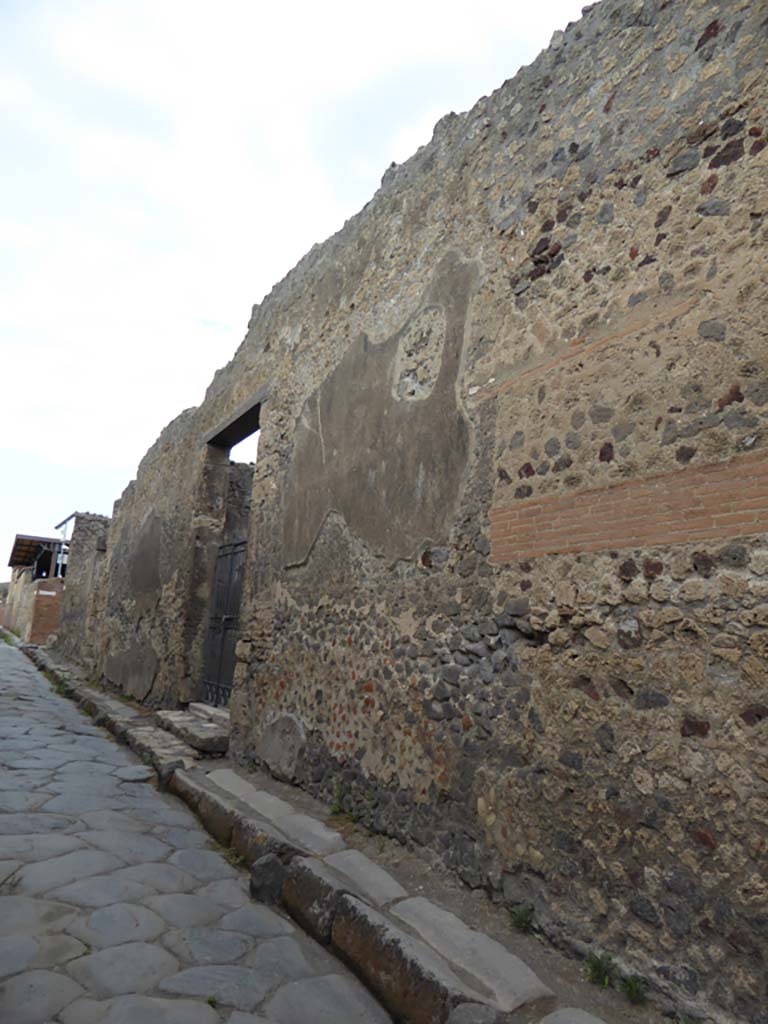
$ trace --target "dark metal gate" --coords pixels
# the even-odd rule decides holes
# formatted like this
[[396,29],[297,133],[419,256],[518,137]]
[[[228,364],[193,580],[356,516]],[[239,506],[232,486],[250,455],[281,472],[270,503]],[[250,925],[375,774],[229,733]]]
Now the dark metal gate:
[[219,549],[216,566],[209,622],[204,651],[203,698],[205,702],[218,706],[228,705],[231,694],[235,663],[235,646],[237,641],[240,605],[243,586],[246,541],[222,545]]

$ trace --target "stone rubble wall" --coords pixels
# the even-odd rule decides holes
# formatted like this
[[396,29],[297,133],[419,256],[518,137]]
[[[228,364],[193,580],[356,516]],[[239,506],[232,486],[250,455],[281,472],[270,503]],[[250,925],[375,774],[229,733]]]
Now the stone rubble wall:
[[499,901],[534,903],[539,927],[573,949],[604,948],[691,1011],[706,1008],[719,1021],[764,1021],[767,883],[768,555],[765,467],[768,384],[766,226],[766,7],[746,0],[604,0],[553,40],[548,51],[466,114],[442,118],[430,143],[386,174],[374,199],[336,235],[314,248],[253,312],[246,336],[230,363],[217,373],[202,403],[166,427],[117,505],[109,535],[97,665],[107,680],[149,704],[170,706],[199,695],[202,646],[216,550],[226,533],[231,479],[225,454],[202,441],[254,395],[263,393],[259,455],[253,474],[246,579],[232,709],[231,751],[336,802],[372,828],[422,846]]

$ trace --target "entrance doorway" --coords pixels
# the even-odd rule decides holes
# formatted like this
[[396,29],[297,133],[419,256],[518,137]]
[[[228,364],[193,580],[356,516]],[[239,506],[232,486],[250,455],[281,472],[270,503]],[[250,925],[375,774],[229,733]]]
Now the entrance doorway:
[[230,700],[235,664],[235,647],[238,635],[239,615],[243,584],[246,549],[246,541],[221,545],[219,549],[216,565],[210,615],[204,650],[203,695],[204,702],[217,706],[226,706]]
[[[216,560],[203,648],[202,701],[217,706],[227,706],[231,696],[236,662],[235,651],[239,632],[240,608],[245,576],[247,538],[249,530],[252,477],[257,454],[262,394],[240,407],[228,421],[209,433],[204,440],[212,451],[213,465],[220,467],[218,478],[224,491],[225,513]],[[249,461],[234,461],[232,456]]]

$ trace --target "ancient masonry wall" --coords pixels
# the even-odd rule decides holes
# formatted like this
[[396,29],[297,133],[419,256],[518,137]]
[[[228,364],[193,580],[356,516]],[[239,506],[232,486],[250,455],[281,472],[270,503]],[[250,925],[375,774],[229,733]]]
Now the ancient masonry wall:
[[116,508],[109,534],[97,665],[109,681],[157,706],[199,694],[202,647],[215,555],[225,533],[231,471],[224,452],[203,441],[254,396],[261,395],[261,437],[251,496],[246,579],[233,698],[233,752],[340,803],[368,826],[421,846],[500,901],[534,903],[538,925],[559,942],[608,950],[690,1011],[706,1006],[719,1021],[764,1023],[768,830],[768,551],[765,461],[768,408],[766,67],[768,8],[746,0],[606,0],[553,39],[550,49],[464,116],[448,115],[410,161],[387,171],[376,197],[336,235],[311,251],[257,308],[234,360],[216,375],[200,408],[186,411],[163,432]]
[[77,659],[88,671],[97,674],[100,628],[103,616],[107,539],[110,522],[109,517],[77,512],[70,543],[67,572],[61,607],[61,622],[56,644],[66,656]]

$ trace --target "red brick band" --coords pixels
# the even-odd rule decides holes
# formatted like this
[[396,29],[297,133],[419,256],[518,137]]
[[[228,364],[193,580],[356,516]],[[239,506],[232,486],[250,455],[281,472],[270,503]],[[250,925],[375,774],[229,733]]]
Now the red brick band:
[[511,506],[495,506],[490,512],[491,562],[503,563],[544,554],[599,551],[608,549],[712,540],[768,531],[768,450],[762,449],[738,456],[729,461],[621,483],[605,488],[520,501]]

